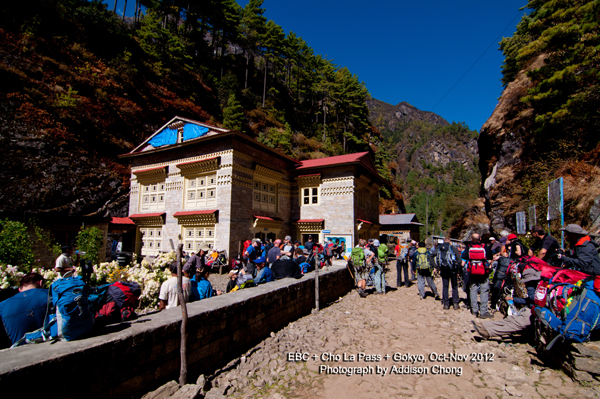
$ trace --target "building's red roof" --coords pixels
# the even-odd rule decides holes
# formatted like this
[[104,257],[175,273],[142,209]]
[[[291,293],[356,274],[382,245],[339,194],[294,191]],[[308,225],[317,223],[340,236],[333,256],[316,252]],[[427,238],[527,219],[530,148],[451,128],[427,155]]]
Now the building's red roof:
[[153,217],[157,217],[165,215],[165,212],[160,212],[162,213],[152,213],[138,214],[130,215],[129,218],[136,218]]
[[315,223],[322,222],[325,220],[323,219],[301,219],[303,220],[298,220],[297,223]]
[[112,224],[123,225],[135,225],[135,222],[128,217],[123,218],[119,217],[111,217],[110,223]]
[[153,171],[163,169],[166,167],[164,166],[160,167],[152,168],[142,170],[138,170],[131,172],[135,174],[141,173]]
[[183,211],[177,212],[173,214],[174,217],[183,216],[198,215],[207,214],[211,214],[217,212],[217,210],[198,210],[196,211]]
[[315,167],[332,166],[332,165],[350,163],[356,162],[360,162],[362,157],[368,154],[368,152],[362,152],[360,153],[348,154],[316,159],[300,161],[300,165],[296,169],[298,170]]
[[265,220],[269,220],[273,221],[275,219],[265,216],[263,216],[253,215],[254,218],[259,219]]
[[366,220],[358,219],[356,219],[360,222],[370,224],[374,224],[371,222]]
[[219,157],[212,157],[208,158],[199,160],[186,162],[177,164],[175,165],[178,167],[182,165],[187,165],[192,164],[199,163],[207,161],[218,158]]

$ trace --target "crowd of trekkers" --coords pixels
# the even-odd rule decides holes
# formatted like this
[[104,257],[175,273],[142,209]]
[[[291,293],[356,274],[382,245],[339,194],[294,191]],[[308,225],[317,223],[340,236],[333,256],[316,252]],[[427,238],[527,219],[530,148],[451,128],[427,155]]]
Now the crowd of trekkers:
[[[246,241],[240,258],[231,260],[228,283],[224,293],[213,288],[209,278],[212,269],[207,256],[211,249],[206,245],[201,245],[197,253],[186,255],[182,263],[182,289],[185,300],[191,302],[267,283],[287,277],[298,278],[316,268],[328,268],[334,259],[345,259],[361,299],[369,294],[382,295],[386,293],[386,271],[391,257],[395,257],[397,272],[396,289],[408,288],[417,280],[417,293],[422,300],[427,298],[426,286],[436,300],[440,300],[443,310],[467,308],[477,320],[473,321],[475,329],[483,339],[525,331],[533,325],[572,340],[589,338],[589,332],[599,326],[600,314],[600,269],[599,246],[582,227],[571,223],[563,229],[568,246],[568,251],[562,250],[557,240],[538,225],[530,231],[535,243],[529,248],[514,234],[503,230],[498,237],[474,233],[464,242],[441,239],[429,243],[404,240],[386,244],[376,239],[360,239],[355,247],[346,248],[346,243],[336,240],[319,242],[310,235],[305,243],[293,241],[290,236],[264,242],[258,238]],[[40,327],[44,322],[48,306],[48,291],[42,288],[43,278],[39,274],[31,273],[22,278],[18,294],[0,303],[0,318],[11,341],[15,343],[27,332]],[[177,262],[170,264],[171,277],[161,285],[159,297],[159,310],[179,306]],[[56,261],[55,270],[62,276],[71,276],[79,260],[72,258],[72,247],[63,247],[63,253]],[[590,312],[594,312],[595,322],[580,321]],[[441,297],[434,280],[439,276],[442,281]],[[569,332],[573,325],[583,332],[577,333]],[[506,318],[493,317],[500,310]],[[585,298],[590,301],[584,306],[580,305]]]
[[[345,242],[340,243],[339,239],[330,241],[326,239],[323,243],[316,242],[311,235],[304,244],[297,241],[293,242],[289,235],[282,239],[268,240],[263,243],[261,239],[255,238],[244,243],[243,253],[240,259],[232,259],[228,282],[225,293],[233,292],[242,289],[252,287],[286,277],[298,278],[317,267],[326,268],[332,264],[332,259],[340,259],[345,250]],[[199,247],[198,253],[193,253],[187,256],[183,267],[182,288],[186,301],[191,302],[223,294],[221,290],[214,290],[208,278],[212,269],[206,258],[211,248],[204,244]],[[172,277],[162,284],[159,297],[160,302],[159,309],[167,309],[180,305],[177,293],[177,265],[175,261],[171,266]]]
[[[425,286],[429,287],[436,300],[441,300],[444,310],[461,310],[460,288],[464,292],[463,305],[475,317],[486,321],[473,321],[475,329],[482,338],[487,339],[493,337],[533,331],[529,327],[535,325],[538,337],[544,332],[555,339],[562,338],[580,342],[589,339],[592,330],[600,327],[600,258],[597,244],[586,230],[575,224],[570,224],[563,228],[569,251],[561,250],[557,239],[548,234],[540,225],[531,228],[531,236],[536,240],[530,249],[516,235],[503,230],[498,238],[473,233],[468,241],[452,243],[449,238],[435,240],[429,248],[422,242],[410,241],[398,242],[395,248],[397,275],[397,287],[410,287],[412,281],[417,280],[419,298],[426,299]],[[440,297],[433,278],[438,273],[442,280],[442,297]],[[502,319],[491,320],[497,311],[501,311],[506,317]],[[361,281],[357,281],[359,295],[363,296],[364,286]],[[452,286],[452,297],[448,294]]]

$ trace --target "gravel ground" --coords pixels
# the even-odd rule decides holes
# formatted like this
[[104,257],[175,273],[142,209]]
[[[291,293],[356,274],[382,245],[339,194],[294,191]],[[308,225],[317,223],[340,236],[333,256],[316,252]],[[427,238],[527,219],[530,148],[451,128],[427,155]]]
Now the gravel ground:
[[[247,398],[381,398],[393,397],[444,398],[506,398],[511,396],[531,398],[553,398],[557,397],[584,398],[600,397],[598,388],[584,387],[570,380],[563,372],[544,367],[524,338],[482,341],[474,333],[471,323],[473,318],[466,309],[444,311],[440,302],[429,296],[424,300],[418,299],[416,286],[395,289],[395,269],[388,273],[388,294],[361,298],[353,291],[319,312],[306,316],[278,331],[242,356],[208,378],[213,387],[206,397],[213,398],[228,396]],[[373,373],[364,375],[328,374],[320,371],[320,366],[362,367],[373,367]],[[428,368],[429,374],[391,374],[393,365],[398,373],[405,366]],[[221,276],[213,275],[209,278],[215,288],[225,287],[228,279]],[[305,353],[310,357],[297,362],[288,360],[288,353]],[[425,361],[414,362],[406,357],[394,360],[394,354],[417,356],[422,355]],[[466,356],[466,360],[443,360],[441,356],[452,353]],[[450,374],[433,374],[434,366],[445,371]],[[386,376],[376,372],[383,367],[387,368]],[[441,279],[435,282],[441,293]]]

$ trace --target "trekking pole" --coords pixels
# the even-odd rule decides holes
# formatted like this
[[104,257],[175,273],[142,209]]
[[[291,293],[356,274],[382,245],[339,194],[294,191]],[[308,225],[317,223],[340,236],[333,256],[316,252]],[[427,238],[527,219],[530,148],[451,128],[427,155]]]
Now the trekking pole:
[[315,270],[315,306],[317,313],[319,310],[319,265],[317,260]]
[[179,383],[180,387],[184,386],[186,384],[187,376],[187,319],[188,319],[187,308],[182,286],[182,268],[181,261],[183,244],[178,244],[176,255],[177,257],[177,279],[178,299],[181,307],[182,315],[180,349],[180,359],[181,359]]

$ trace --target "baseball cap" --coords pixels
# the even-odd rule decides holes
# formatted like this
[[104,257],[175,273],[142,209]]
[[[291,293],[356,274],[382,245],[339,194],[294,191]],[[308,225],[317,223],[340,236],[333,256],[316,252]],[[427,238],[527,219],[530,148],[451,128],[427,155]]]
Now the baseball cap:
[[380,246],[380,244],[379,240],[375,239],[373,241],[373,245],[376,247]]
[[509,234],[507,238],[509,240],[517,239],[518,238],[516,234],[512,233],[514,234]]
[[566,232],[575,234],[580,235],[585,235],[590,234],[580,226],[576,224],[569,224],[565,227],[560,229],[562,231],[566,231]]
[[263,256],[256,258],[254,262],[256,264],[266,263],[265,262],[265,257],[261,257]]

